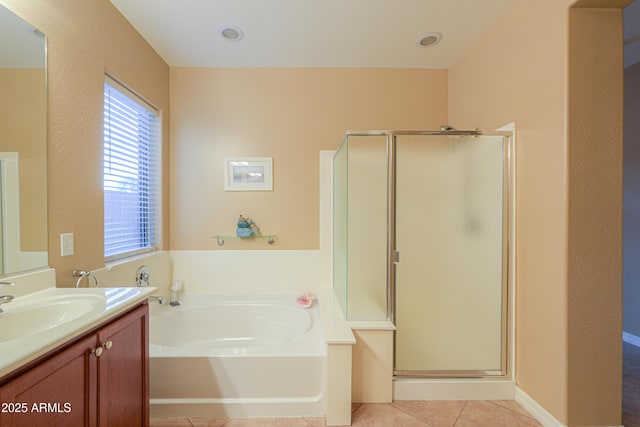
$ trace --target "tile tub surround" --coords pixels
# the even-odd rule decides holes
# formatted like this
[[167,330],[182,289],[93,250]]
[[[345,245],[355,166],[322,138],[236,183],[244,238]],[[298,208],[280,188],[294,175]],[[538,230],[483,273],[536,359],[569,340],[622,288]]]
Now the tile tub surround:
[[[184,293],[216,295],[280,295],[289,294],[298,295],[308,290],[316,293],[319,289],[319,250],[223,250],[171,250],[171,257],[174,279],[183,281]],[[216,243],[212,238],[212,245]],[[328,284],[324,286],[330,288]]]
[[[515,401],[398,401],[388,404],[353,404],[352,409],[352,427],[453,427],[476,426],[507,427],[533,427],[542,425]],[[298,427],[326,427],[324,418],[300,418],[216,418],[151,418],[150,427]]]

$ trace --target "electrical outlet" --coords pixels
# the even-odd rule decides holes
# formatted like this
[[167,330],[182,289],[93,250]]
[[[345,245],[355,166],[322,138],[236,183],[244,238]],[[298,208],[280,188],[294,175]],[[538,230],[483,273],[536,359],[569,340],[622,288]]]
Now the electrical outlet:
[[64,233],[60,235],[61,252],[61,256],[69,256],[74,254],[74,237],[73,233]]

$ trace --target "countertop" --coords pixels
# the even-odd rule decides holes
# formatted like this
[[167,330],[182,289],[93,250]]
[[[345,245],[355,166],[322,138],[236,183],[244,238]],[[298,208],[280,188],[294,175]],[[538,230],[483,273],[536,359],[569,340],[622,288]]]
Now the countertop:
[[[4,312],[0,314],[0,379],[14,370],[65,343],[144,300],[157,291],[155,287],[76,288],[60,288],[53,287],[23,296],[1,306]],[[54,327],[36,327],[36,332],[13,337],[11,333],[12,328],[28,328],[27,322],[40,315],[34,307],[38,308],[53,305],[62,305],[75,299],[90,301],[92,308],[72,320],[57,319],[62,323]],[[20,316],[21,311],[26,315]],[[4,315],[6,321],[1,320]]]

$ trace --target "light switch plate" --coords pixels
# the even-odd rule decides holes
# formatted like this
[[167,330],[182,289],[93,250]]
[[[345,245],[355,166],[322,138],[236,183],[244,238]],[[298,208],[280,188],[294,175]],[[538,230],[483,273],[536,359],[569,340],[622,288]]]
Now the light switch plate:
[[60,235],[61,252],[61,256],[69,256],[74,254],[74,237],[73,233],[64,233]]

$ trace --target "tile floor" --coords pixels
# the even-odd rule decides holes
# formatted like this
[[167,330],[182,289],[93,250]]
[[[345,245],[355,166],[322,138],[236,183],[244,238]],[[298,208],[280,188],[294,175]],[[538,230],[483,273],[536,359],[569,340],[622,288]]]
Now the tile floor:
[[[352,408],[352,426],[357,427],[465,427],[471,426],[504,427],[519,427],[542,426],[515,401],[396,401],[390,404],[354,404]],[[152,418],[150,427],[293,427],[325,427],[324,418],[285,418],[241,419],[169,418]]]

